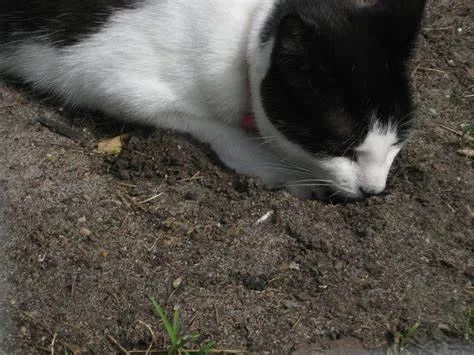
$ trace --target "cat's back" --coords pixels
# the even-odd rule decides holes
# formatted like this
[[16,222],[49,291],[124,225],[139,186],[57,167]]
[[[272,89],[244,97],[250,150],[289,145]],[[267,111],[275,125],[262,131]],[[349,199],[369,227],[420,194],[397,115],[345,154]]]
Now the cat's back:
[[85,0],[81,1],[67,0],[2,0],[0,4],[0,40],[3,44],[22,42],[33,38],[45,40],[58,46],[65,46],[75,44],[86,36],[98,31],[116,11],[123,9],[131,9],[143,5],[144,0]]
[[248,98],[241,95],[246,92],[246,59],[249,30],[255,10],[261,3],[274,0],[241,0],[237,1],[205,0],[89,0],[82,1],[61,0],[2,0],[0,4],[0,72],[17,77],[41,90],[53,93],[70,103],[88,108],[110,111],[112,107],[121,107],[123,101],[136,97],[141,100],[145,93],[164,107],[170,102],[184,102],[196,112],[208,113],[209,108],[223,107],[224,112],[218,114],[227,117],[247,106]]

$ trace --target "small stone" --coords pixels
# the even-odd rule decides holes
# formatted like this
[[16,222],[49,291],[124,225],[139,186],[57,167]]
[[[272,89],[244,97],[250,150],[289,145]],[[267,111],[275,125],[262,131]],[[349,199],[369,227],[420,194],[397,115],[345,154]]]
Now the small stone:
[[119,159],[115,162],[115,166],[119,169],[127,169],[129,166],[129,161],[123,159]]
[[467,267],[464,271],[464,275],[471,279],[474,279],[474,266],[469,266],[471,267]]
[[85,223],[87,222],[85,221],[87,221],[85,216],[82,217],[78,219],[78,223],[82,224]]
[[367,238],[371,239],[375,237],[376,236],[376,232],[375,231],[372,227],[368,226],[364,227],[359,228],[357,232],[359,236],[363,238]]
[[247,275],[243,280],[243,285],[250,290],[261,291],[265,290],[267,288],[268,284],[267,278],[263,275],[253,276],[255,275]]
[[289,269],[293,270],[298,271],[300,270],[300,266],[299,264],[295,262],[291,262],[289,265]]
[[92,235],[92,232],[88,229],[84,227],[79,230],[79,231],[82,236],[88,237]]
[[283,304],[285,308],[289,309],[293,309],[298,307],[298,304],[295,302],[291,300],[285,300],[281,303]]
[[452,330],[450,326],[446,324],[442,323],[441,322],[438,326],[438,328],[442,331],[446,333],[450,333]]
[[455,67],[456,66],[456,62],[455,64],[454,60],[450,59],[449,61],[448,59],[448,65],[452,66],[450,67]]
[[438,112],[433,108],[430,108],[429,110],[430,114],[434,116],[438,116]]
[[337,271],[341,271],[343,269],[344,265],[341,261],[336,261],[334,265],[334,266]]
[[119,169],[118,172],[119,177],[123,180],[130,180],[130,174],[128,170],[124,169]]
[[184,197],[186,200],[190,200],[194,201],[198,200],[198,194],[194,191],[188,191],[184,196]]
[[376,277],[381,275],[382,273],[382,268],[378,265],[377,264],[372,262],[369,262],[365,264],[365,268],[369,274],[370,274]]
[[183,278],[182,277],[178,277],[175,281],[174,279],[173,285],[173,288],[176,289],[182,284],[183,280]]
[[20,329],[20,333],[22,336],[26,336],[28,331],[27,332],[27,328],[24,326],[23,325]]

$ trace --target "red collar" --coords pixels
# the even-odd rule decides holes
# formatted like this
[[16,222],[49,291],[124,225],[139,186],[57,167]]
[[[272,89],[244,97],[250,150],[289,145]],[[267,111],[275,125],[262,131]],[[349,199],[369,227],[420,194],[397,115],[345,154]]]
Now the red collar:
[[241,121],[241,128],[248,133],[256,134],[258,133],[258,129],[256,124],[254,116],[252,114],[248,114],[244,116]]

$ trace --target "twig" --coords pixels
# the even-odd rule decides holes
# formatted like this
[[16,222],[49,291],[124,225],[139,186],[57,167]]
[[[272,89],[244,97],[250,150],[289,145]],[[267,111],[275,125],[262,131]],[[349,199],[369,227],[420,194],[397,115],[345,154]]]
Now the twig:
[[137,185],[120,182],[117,182],[117,185],[124,186],[122,187],[136,188],[137,186]]
[[446,125],[440,123],[439,126],[443,129],[448,131],[458,136],[470,141],[474,141],[474,138],[467,134],[465,134],[462,132],[452,128]]
[[130,196],[121,194],[119,193],[118,195],[119,197],[125,205],[129,208],[133,205],[133,206],[137,208],[143,212],[144,212],[148,211],[142,206],[138,203],[132,198]]
[[439,125],[441,128],[450,132],[461,137],[463,136],[463,133],[450,127],[440,123]]
[[453,213],[457,213],[456,209],[449,204],[450,203],[445,202],[445,204]]
[[158,194],[138,203],[140,205],[148,203],[160,197],[165,193],[162,192]]
[[54,350],[55,342],[57,337],[57,333],[54,333],[54,335],[52,341],[50,345],[50,349],[51,355],[54,355]]
[[441,70],[432,68],[418,67],[417,70],[419,71],[423,71],[434,72],[442,74],[447,74],[446,72]]
[[144,322],[140,320],[139,319],[139,323],[140,323],[146,327],[149,331],[152,337],[152,340],[147,350],[146,355],[149,355],[154,344],[156,344],[156,336],[151,327],[151,326]]
[[443,27],[435,28],[431,27],[431,28],[429,27],[423,28],[423,31],[442,31],[451,30],[455,27],[451,26],[446,26],[448,27]]
[[159,237],[157,237],[154,242],[150,248],[147,248],[148,252],[151,252],[155,247],[159,239]]
[[[209,351],[212,354],[244,354],[248,353],[247,351],[238,349],[213,349]],[[152,349],[151,354],[155,353],[158,354],[163,354],[168,352],[168,350],[166,349]],[[127,354],[146,354],[146,350],[131,350],[126,353]],[[183,349],[181,350],[184,354],[184,352],[191,353],[198,353],[201,351],[198,349]]]
[[49,118],[41,116],[36,119],[39,123],[46,127],[53,132],[73,140],[77,142],[83,142],[83,136],[80,131],[74,129],[63,122],[57,119]]
[[34,317],[16,306],[13,307],[16,309],[20,312],[23,316],[27,318],[35,324],[37,325],[54,338],[55,334],[56,335],[56,339],[55,340],[74,354],[76,354],[80,352],[81,351],[71,345],[59,339],[57,339],[57,333],[53,333],[49,328]]
[[294,324],[293,325],[291,329],[292,332],[300,322],[302,318],[302,314],[300,314],[298,318]]
[[190,321],[189,324],[189,328],[192,328],[194,324],[194,323],[198,317],[199,316],[199,312],[197,313],[196,313]]
[[214,304],[214,308],[215,314],[216,324],[220,324],[218,309],[216,304]]
[[411,74],[411,78],[414,79],[417,72],[421,65],[421,63],[418,63],[415,67]]
[[192,176],[193,177],[183,179],[178,182],[190,182],[196,180],[202,179],[202,176],[200,176],[200,171],[199,171]]
[[129,202],[125,197],[124,195],[118,192],[117,191],[117,195],[123,204],[128,208],[132,207],[131,206]]
[[474,219],[474,210],[473,212],[470,206],[471,205],[467,205],[466,207],[472,219],[473,217]]
[[74,274],[74,275],[71,286],[71,290],[70,297],[72,298],[74,297],[75,287],[76,280],[77,276],[77,274]]
[[[124,354],[129,355],[131,352],[127,350],[114,338],[110,335],[107,335],[110,340],[121,350]],[[142,351],[142,353],[146,353],[146,351]]]

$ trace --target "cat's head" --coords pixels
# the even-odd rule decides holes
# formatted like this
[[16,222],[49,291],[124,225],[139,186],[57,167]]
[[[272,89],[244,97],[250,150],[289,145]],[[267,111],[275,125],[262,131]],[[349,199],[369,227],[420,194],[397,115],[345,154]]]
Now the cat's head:
[[413,109],[409,84],[408,61],[415,44],[426,0],[283,0],[269,3],[259,18],[254,40],[249,52],[250,72],[254,112],[259,130],[282,153],[282,159],[301,173],[293,186],[315,184],[313,191],[319,199],[333,195],[350,200],[383,193],[392,162],[401,149],[413,126]]

